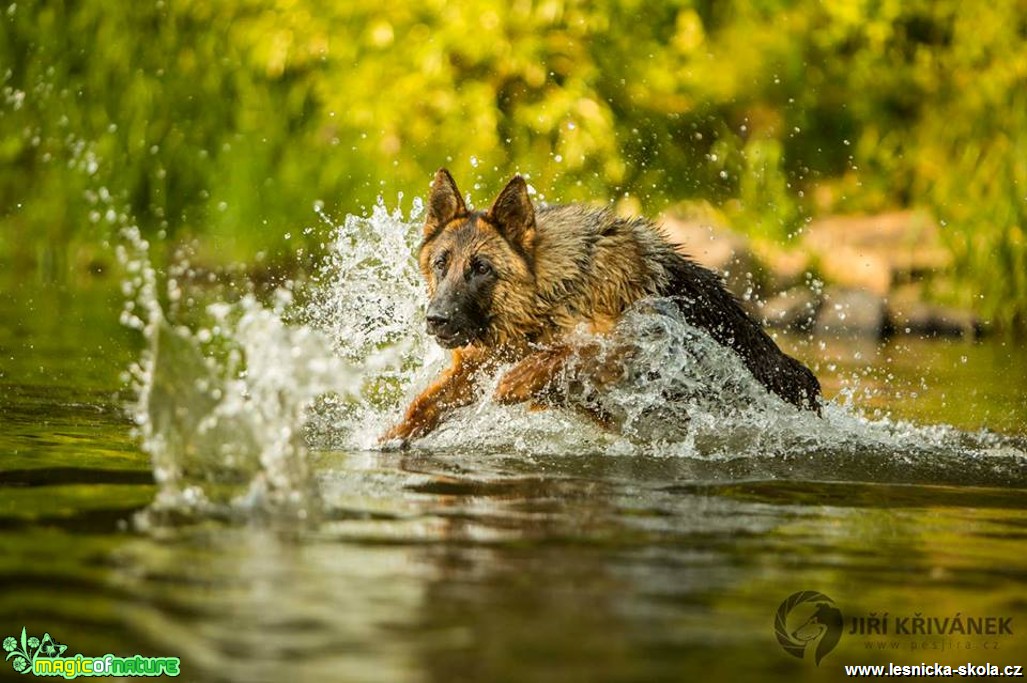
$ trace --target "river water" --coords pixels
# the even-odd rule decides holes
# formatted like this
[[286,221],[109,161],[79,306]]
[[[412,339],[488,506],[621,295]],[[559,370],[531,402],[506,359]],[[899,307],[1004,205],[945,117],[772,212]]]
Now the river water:
[[[571,415],[478,403],[408,451],[382,451],[374,439],[446,359],[422,334],[420,284],[410,256],[417,222],[378,206],[373,216],[340,222],[322,269],[271,294],[217,285],[184,262],[155,271],[143,241],[129,231],[120,251],[124,275],[55,281],[8,272],[0,290],[0,612],[4,637],[48,633],[73,653],[180,657],[183,681],[685,680],[697,675],[722,680],[835,680],[845,664],[1027,664],[1027,355],[1017,342],[994,338],[976,342],[897,338],[881,345],[850,340],[782,339],[782,344],[816,368],[830,400],[822,418],[796,413],[757,391],[733,363],[655,305],[634,315],[627,331],[647,338],[642,361],[661,368],[659,381],[625,388],[609,400],[625,419],[622,433],[607,433]],[[813,624],[814,643],[839,636],[820,662],[791,655],[780,641],[796,643],[816,602],[841,612],[841,629]],[[681,406],[666,406],[659,382],[712,387]],[[1005,626],[993,633],[967,633],[988,616]],[[802,590],[822,593],[816,600],[784,602]]]

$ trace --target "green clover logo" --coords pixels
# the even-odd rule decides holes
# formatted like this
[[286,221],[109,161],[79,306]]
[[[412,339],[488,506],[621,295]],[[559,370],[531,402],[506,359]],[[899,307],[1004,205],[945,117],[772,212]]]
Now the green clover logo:
[[20,640],[12,635],[3,639],[3,648],[7,653],[6,660],[10,661],[15,671],[22,674],[31,672],[33,663],[37,657],[61,657],[68,647],[57,642],[46,632],[41,639],[37,637],[27,637],[27,629],[23,627]]

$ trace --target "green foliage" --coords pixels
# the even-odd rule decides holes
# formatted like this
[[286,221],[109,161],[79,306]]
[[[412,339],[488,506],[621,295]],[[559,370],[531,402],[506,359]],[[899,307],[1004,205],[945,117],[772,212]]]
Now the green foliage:
[[1001,323],[1023,325],[1027,316],[1027,7],[1022,0],[1001,0],[983,5],[952,0],[793,1],[489,0],[319,4],[308,0],[159,0],[153,3],[24,0],[0,10],[0,259],[42,262],[68,245],[78,249],[103,240],[124,206],[150,233],[199,237],[226,259],[317,246],[300,228],[317,223],[310,206],[320,200],[331,215],[360,212],[378,197],[420,196],[434,168],[447,164],[479,203],[514,170],[529,174],[533,185],[550,200],[630,198],[650,213],[682,198],[706,199],[722,206],[741,228],[770,239],[789,240],[811,215],[832,211],[869,211],[909,205],[928,207],[943,220],[958,266],[961,296]]

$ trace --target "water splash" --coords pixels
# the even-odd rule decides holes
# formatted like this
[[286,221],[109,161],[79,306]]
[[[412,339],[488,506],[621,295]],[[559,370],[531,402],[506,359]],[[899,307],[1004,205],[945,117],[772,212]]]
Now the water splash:
[[[408,215],[379,201],[368,217],[348,216],[340,225],[323,216],[334,233],[326,261],[304,284],[288,283],[264,304],[251,292],[235,293],[189,285],[189,264],[179,262],[162,286],[148,259],[147,246],[135,229],[126,230],[119,255],[127,270],[125,323],[143,331],[148,348],[132,373],[138,398],[132,410],[142,442],[152,458],[160,492],[150,514],[179,513],[207,515],[284,509],[304,515],[317,510],[317,490],[307,464],[307,449],[375,450],[377,436],[400,417],[402,408],[445,367],[447,356],[423,331],[423,282],[414,258],[423,206],[415,201]],[[961,482],[973,471],[977,482],[1022,480],[1027,454],[1023,439],[863,416],[852,404],[853,391],[826,405],[822,417],[792,408],[760,387],[737,357],[683,320],[670,301],[643,301],[626,314],[611,338],[601,340],[581,332],[581,343],[631,344],[634,352],[625,381],[601,395],[602,407],[621,427],[613,433],[570,410],[531,411],[525,406],[500,406],[485,396],[412,445],[416,451],[460,457],[497,454],[529,460],[538,457],[577,457],[585,454],[691,459],[705,463],[743,463],[748,476],[869,481]]]
[[399,208],[389,211],[380,199],[368,217],[347,216],[341,225],[322,215],[335,232],[328,257],[320,270],[311,277],[313,285],[304,304],[290,312],[295,321],[328,337],[335,354],[361,370],[354,394],[344,399],[332,395],[321,400],[309,423],[311,442],[321,448],[372,448],[402,399],[410,398],[412,386],[423,385],[444,365],[447,355],[424,333],[423,314],[424,307],[423,280],[413,256],[420,237],[420,219],[424,207],[419,199],[414,202],[407,218]]
[[[350,395],[359,373],[332,353],[330,341],[313,328],[287,325],[284,314],[293,299],[287,289],[279,289],[270,308],[260,304],[251,292],[230,301],[217,301],[201,306],[203,291],[190,291],[174,277],[163,286],[164,303],[157,273],[149,262],[148,245],[135,228],[124,229],[117,256],[130,275],[123,285],[127,298],[121,321],[142,332],[147,345],[139,362],[130,369],[137,398],[130,410],[144,448],[150,454],[159,493],[148,513],[149,521],[171,514],[222,516],[264,510],[307,516],[318,507],[308,471],[303,427],[308,407],[315,398],[330,392],[340,396]],[[176,271],[189,272],[188,265],[180,263]]]

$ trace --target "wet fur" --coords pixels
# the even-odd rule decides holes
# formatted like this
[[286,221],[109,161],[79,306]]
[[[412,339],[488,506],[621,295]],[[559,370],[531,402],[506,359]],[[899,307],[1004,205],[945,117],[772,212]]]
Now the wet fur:
[[[800,408],[819,410],[820,385],[810,369],[785,354],[743,310],[716,275],[679,253],[655,224],[643,218],[621,219],[608,210],[579,204],[533,208],[523,179],[514,177],[486,212],[468,210],[448,172],[441,168],[433,181],[423,239],[418,258],[431,297],[427,313],[429,330],[445,346],[453,348],[453,366],[411,404],[402,422],[384,435],[381,440],[407,440],[427,434],[455,408],[472,402],[481,394],[483,381],[500,363],[516,363],[500,380],[493,398],[508,403],[527,401],[542,405],[562,402],[556,378],[575,372],[588,375],[589,384],[600,387],[619,378],[618,367],[627,349],[602,352],[596,347],[575,347],[566,340],[584,324],[597,334],[610,331],[628,307],[646,297],[672,297],[689,323],[707,331],[716,341],[736,351],[760,384]],[[591,416],[603,423],[606,417],[596,409]]]

